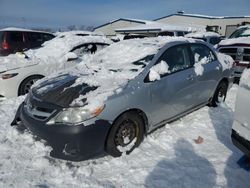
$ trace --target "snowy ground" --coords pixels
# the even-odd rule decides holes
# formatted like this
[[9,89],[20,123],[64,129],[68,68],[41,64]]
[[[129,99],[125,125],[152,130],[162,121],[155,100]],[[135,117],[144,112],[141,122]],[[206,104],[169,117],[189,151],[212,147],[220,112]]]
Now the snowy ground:
[[[9,126],[14,116],[16,109],[22,98],[14,99],[6,101],[0,104],[0,118],[2,122],[0,132],[0,151],[1,155],[0,168],[0,187],[37,187],[41,188],[54,187],[148,187],[174,187],[178,188],[183,187],[197,188],[212,187],[221,187],[244,188],[250,187],[249,177],[249,173],[239,167],[236,163],[241,157],[242,153],[231,144],[230,135],[233,119],[234,103],[237,90],[237,86],[236,85],[230,90],[225,104],[217,108],[211,108],[205,107],[186,116],[179,120],[165,126],[150,134],[144,141],[141,146],[129,155],[118,158],[107,157],[76,163],[49,158],[50,147],[45,147],[41,141],[35,141],[33,137],[28,133],[20,133],[14,128]],[[204,139],[203,143],[197,145],[194,141],[199,135]]]

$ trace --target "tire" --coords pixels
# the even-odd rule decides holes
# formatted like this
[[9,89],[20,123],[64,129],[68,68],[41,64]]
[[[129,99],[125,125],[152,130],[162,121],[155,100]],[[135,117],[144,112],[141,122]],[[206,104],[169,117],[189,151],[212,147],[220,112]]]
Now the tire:
[[32,85],[38,80],[44,77],[40,75],[33,75],[35,76],[31,76],[27,78],[20,84],[18,92],[18,96],[27,94],[29,91]]
[[227,84],[225,81],[221,81],[217,87],[214,94],[212,99],[210,103],[209,102],[209,106],[216,107],[222,102],[224,102],[226,98],[228,85]]
[[108,135],[106,143],[106,152],[112,156],[117,157],[121,156],[123,152],[127,154],[131,153],[135,148],[139,146],[142,141],[144,137],[144,122],[141,116],[134,112],[127,112],[119,117],[114,123]]

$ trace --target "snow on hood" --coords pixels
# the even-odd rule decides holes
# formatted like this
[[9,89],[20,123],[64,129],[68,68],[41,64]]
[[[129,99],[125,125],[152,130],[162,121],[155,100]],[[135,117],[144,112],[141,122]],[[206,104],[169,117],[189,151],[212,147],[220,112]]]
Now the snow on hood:
[[219,46],[233,45],[236,44],[248,44],[249,46],[250,42],[250,37],[238,37],[240,38],[235,38],[222,40],[219,44]]
[[195,33],[190,33],[185,35],[185,37],[195,38],[199,38],[214,37],[219,37],[221,36],[217,33],[213,32],[193,32]]
[[241,77],[240,82],[240,86],[244,87],[245,86],[248,88],[250,88],[250,69],[245,69]]
[[[90,58],[85,60],[72,70],[70,74],[79,74],[79,77],[71,87],[83,84],[87,84],[90,86],[94,86],[99,87],[93,91],[86,94],[85,96],[81,95],[70,104],[73,106],[78,105],[76,106],[84,105],[81,100],[87,98],[87,103],[86,108],[94,109],[98,106],[103,105],[106,99],[110,96],[121,91],[121,88],[125,86],[128,82],[130,80],[136,77],[143,69],[152,59],[155,54],[167,43],[178,41],[185,41],[194,42],[194,39],[189,39],[182,37],[160,37],[156,38],[135,39],[122,41],[118,43],[113,44],[101,51],[100,51]],[[86,74],[82,77],[81,74]]]
[[43,62],[44,63],[51,63],[60,61],[64,60],[63,56],[65,55],[76,46],[86,43],[94,42],[110,44],[112,43],[112,41],[102,36],[82,36],[76,35],[84,32],[79,32],[75,31],[73,32],[63,32],[53,39],[44,43],[43,44],[41,48],[33,49],[29,50],[25,52],[26,56],[25,55],[20,53],[12,54],[6,57],[0,57],[0,72],[6,71],[12,69],[29,66],[39,63]]

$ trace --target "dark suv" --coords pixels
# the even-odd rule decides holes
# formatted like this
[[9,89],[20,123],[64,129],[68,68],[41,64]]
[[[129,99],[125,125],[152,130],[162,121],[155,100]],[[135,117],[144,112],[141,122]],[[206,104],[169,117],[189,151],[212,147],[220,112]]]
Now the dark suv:
[[24,50],[29,49],[40,47],[43,42],[50,40],[55,37],[54,35],[50,33],[24,29],[12,28],[8,28],[0,30],[0,56],[6,56],[13,53],[19,52]]

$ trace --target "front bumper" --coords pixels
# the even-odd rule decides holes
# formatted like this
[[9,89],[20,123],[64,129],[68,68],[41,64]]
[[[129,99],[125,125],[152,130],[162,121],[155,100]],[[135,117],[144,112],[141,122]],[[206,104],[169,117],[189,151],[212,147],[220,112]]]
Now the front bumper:
[[39,121],[29,116],[24,109],[24,103],[22,103],[19,108],[15,120],[20,119],[23,125],[30,130],[33,134],[46,141],[53,149],[50,156],[57,158],[74,161],[79,161],[88,159],[99,155],[104,154],[104,149],[107,136],[111,125],[108,121],[102,120],[96,120],[94,124],[86,126],[83,124],[75,126],[61,125],[48,125],[44,122]]
[[234,130],[232,128],[232,131],[231,138],[234,145],[238,148],[249,157],[250,157],[250,141],[247,140],[241,136]]

